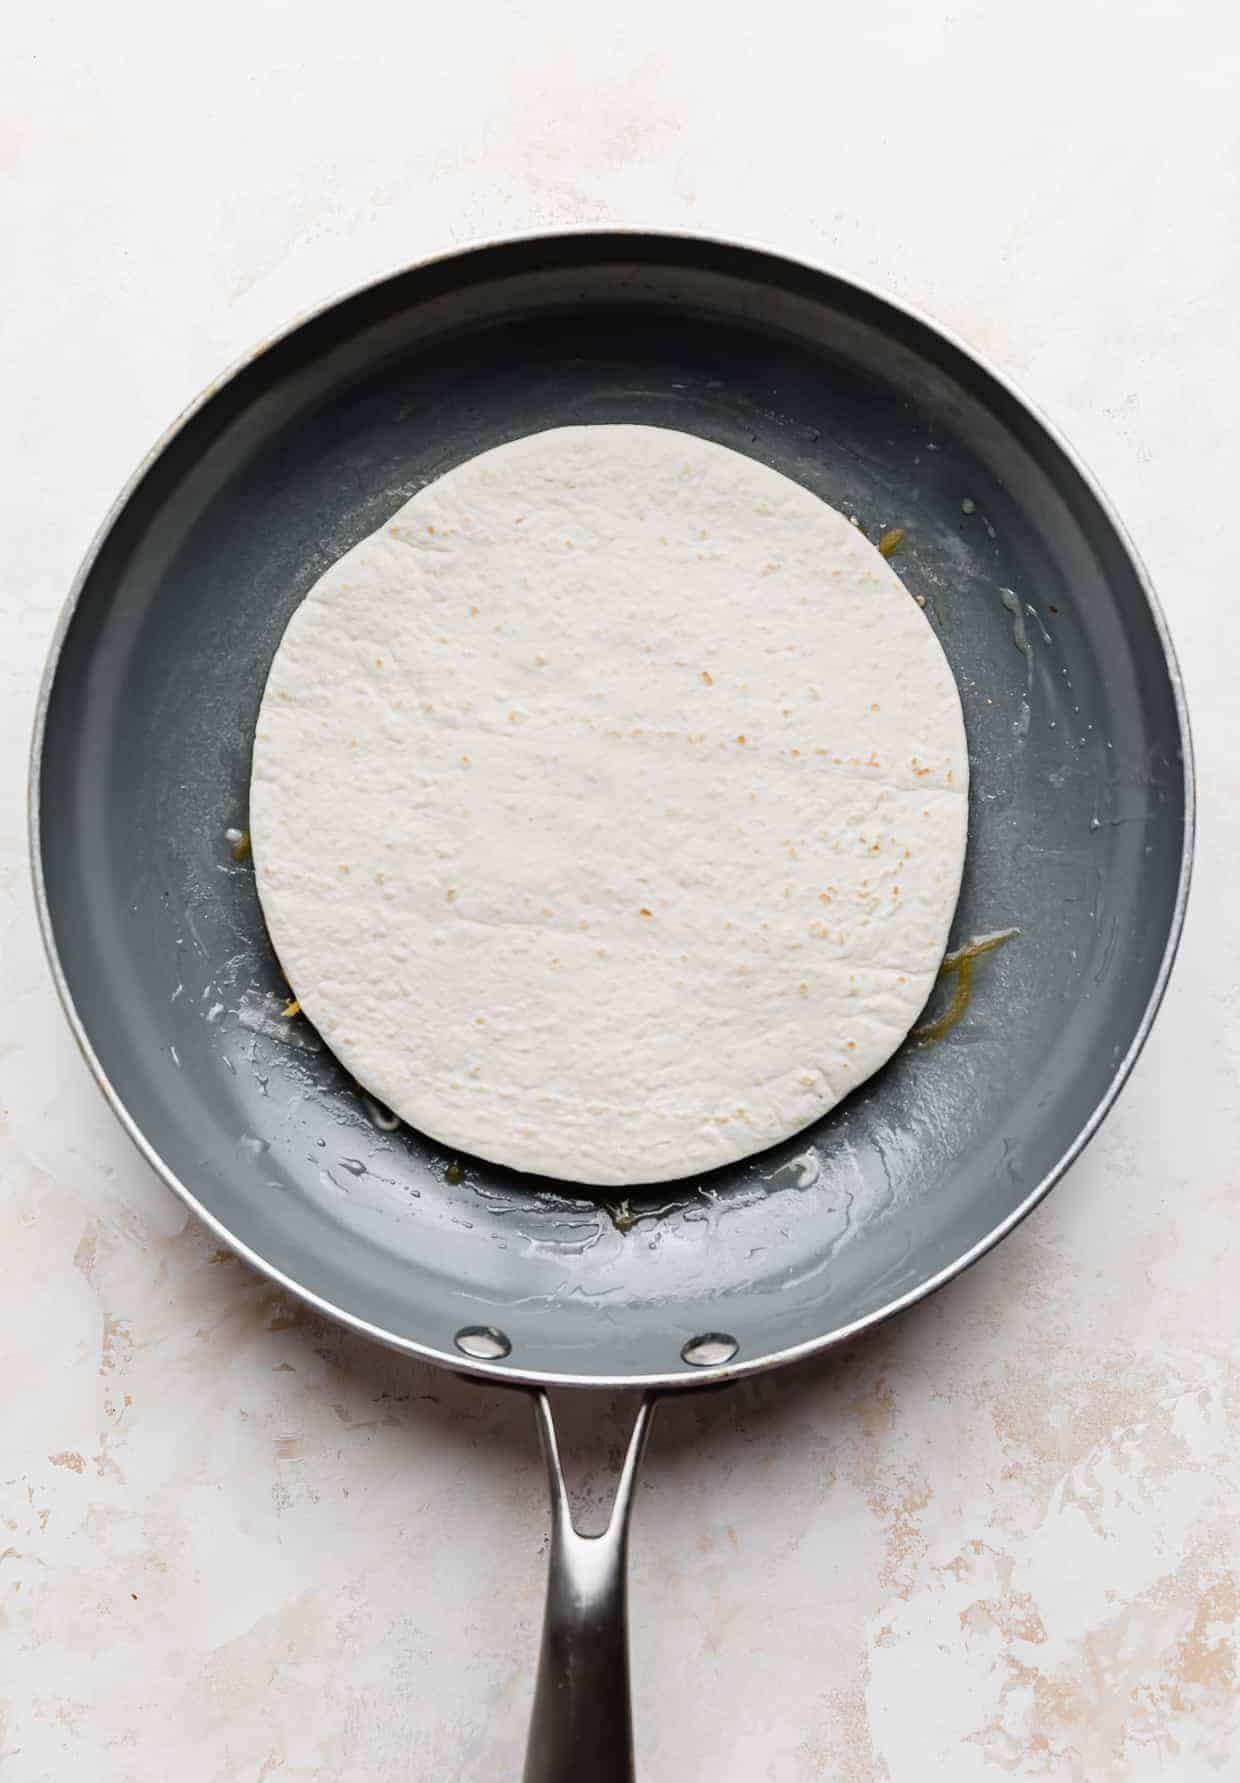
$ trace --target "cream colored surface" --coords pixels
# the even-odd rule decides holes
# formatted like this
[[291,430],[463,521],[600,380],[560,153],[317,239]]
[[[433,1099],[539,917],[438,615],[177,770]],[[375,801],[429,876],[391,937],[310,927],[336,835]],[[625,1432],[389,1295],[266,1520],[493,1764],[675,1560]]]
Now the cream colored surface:
[[598,1185],[671,1180],[746,1156],[802,1129],[887,1061],[925,1005],[947,940],[966,846],[968,766],[959,697],[938,639],[888,563],[842,514],[754,459],[670,429],[616,425],[552,429],[485,452],[429,485],[325,573],[293,615],[275,656],[257,722],[249,813],[258,886],[272,941],[301,1007],[356,1078],[409,1123],[453,1147],[519,1168]]
[[3,308],[5,555],[0,713],[0,1327],[0,1774],[11,1783],[485,1783],[514,1775],[527,1711],[547,1523],[532,1425],[521,1402],[406,1365],[320,1326],[225,1260],[132,1154],[75,1055],[38,952],[24,857],[23,765],[35,684],[54,614],[93,529],[130,469],[179,406],[252,340],[341,285],[478,231],[572,222],[651,221],[760,237],[892,288],[974,341],[1061,423],[1115,497],[1160,588],[1187,674],[1207,808],[1188,929],[1168,1000],[1136,1075],[1102,1134],[1042,1209],[971,1274],[901,1324],[836,1360],[665,1409],[653,1436],[634,1529],[635,1683],[643,1783],[1209,1783],[1239,1774],[1236,1527],[1240,1514],[1240,918],[1233,888],[1240,851],[1240,606],[1230,592],[1234,492],[1240,481],[1234,378],[1240,22],[1233,8],[891,4],[727,10],[634,3],[605,15],[556,4],[406,10],[220,3],[194,39],[190,82],[168,9],[68,4],[13,12],[0,73],[0,211],[11,268]]

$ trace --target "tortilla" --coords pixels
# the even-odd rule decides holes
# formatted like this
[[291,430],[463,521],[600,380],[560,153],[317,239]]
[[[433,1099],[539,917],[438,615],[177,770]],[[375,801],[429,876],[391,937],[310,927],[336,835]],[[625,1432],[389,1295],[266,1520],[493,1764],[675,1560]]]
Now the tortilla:
[[689,1176],[759,1151],[812,1123],[892,1056],[925,1003],[946,944],[966,851],[968,765],[960,702],[951,671],[927,620],[884,558],[849,520],[795,483],[745,456],[668,429],[601,425],[544,431],[484,453],[439,478],[324,573],[292,617],[271,667],[255,734],[250,825],[258,888],[273,943],[300,1007],[358,1082],[407,1121],[453,1150],[589,1185],[629,1185]]

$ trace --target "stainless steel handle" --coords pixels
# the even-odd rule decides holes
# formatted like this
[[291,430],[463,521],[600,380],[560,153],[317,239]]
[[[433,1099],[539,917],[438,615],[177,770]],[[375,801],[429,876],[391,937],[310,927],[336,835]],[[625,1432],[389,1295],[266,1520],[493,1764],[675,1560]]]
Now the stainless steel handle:
[[634,1487],[655,1404],[652,1394],[643,1398],[630,1438],[607,1528],[597,1536],[583,1536],[574,1526],[561,1463],[552,1409],[546,1392],[538,1390],[534,1399],[551,1496],[551,1533],[548,1582],[540,1656],[523,1783],[635,1783],[627,1631],[627,1542]]

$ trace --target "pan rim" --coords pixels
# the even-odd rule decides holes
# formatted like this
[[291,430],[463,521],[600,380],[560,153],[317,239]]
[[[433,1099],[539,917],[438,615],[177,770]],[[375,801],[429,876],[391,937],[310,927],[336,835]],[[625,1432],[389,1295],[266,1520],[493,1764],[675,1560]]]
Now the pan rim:
[[[259,1274],[323,1315],[360,1335],[420,1360],[499,1385],[673,1391],[722,1384],[829,1352],[907,1310],[965,1272],[1011,1233],[1047,1196],[1096,1135],[1137,1062],[1160,1008],[1180,944],[1192,874],[1196,832],[1196,781],[1193,743],[1182,672],[1156,590],[1128,530],[1090,469],[1052,421],[1019,387],[947,327],[864,280],[750,239],[665,227],[611,225],[607,227],[571,226],[477,238],[404,264],[336,292],[253,345],[206,385],[156,439],[118,493],[86,549],[57,618],[38,690],[29,758],[27,809],[31,875],[41,937],[56,991],[76,1044],[116,1118],[146,1162],[210,1232]],[[507,1360],[468,1359],[375,1325],[307,1288],[232,1233],[163,1159],[128,1110],[86,1032],[61,962],[43,871],[40,797],[44,744],[51,696],[68,632],[103,547],[153,465],[216,396],[266,353],[338,307],[388,283],[437,265],[505,247],[605,239],[661,241],[736,251],[832,281],[937,338],[1023,410],[1077,476],[1127,559],[1159,640],[1176,714],[1184,788],[1184,825],[1175,901],[1158,970],[1137,1029],[1093,1111],[1059,1159],[1012,1211],[964,1253],[916,1287],[849,1323],[786,1348],[705,1367],[643,1374],[591,1374],[523,1369]]]

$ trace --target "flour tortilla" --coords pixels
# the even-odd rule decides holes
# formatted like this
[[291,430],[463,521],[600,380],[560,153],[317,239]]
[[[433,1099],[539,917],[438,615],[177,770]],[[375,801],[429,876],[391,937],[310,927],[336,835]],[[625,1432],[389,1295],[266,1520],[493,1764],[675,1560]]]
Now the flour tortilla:
[[256,730],[250,820],[258,887],[273,943],[301,1007],[358,1082],[410,1123],[454,1150],[591,1185],[629,1185],[698,1173],[758,1151],[810,1124],[890,1058],[921,1010],[937,973],[958,893],[967,836],[967,757],[958,690],[931,627],[887,562],[844,517],[786,478],[737,453],[667,429],[597,425],[545,431],[480,455],[429,486],[321,576],[289,623],[270,672]]

